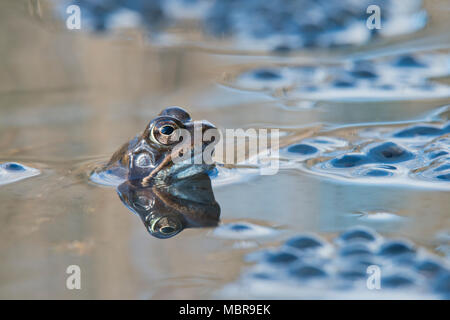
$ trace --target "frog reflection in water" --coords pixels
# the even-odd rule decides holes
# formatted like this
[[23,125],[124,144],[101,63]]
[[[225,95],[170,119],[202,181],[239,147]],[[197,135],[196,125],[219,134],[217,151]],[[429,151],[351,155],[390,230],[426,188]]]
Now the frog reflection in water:
[[119,186],[117,191],[122,201],[127,207],[141,218],[146,228],[150,234],[158,238],[169,238],[177,234],[185,228],[208,227],[213,227],[218,225],[220,213],[220,208],[214,197],[209,176],[206,174],[199,174],[189,179],[186,179],[173,185],[164,186],[142,187],[131,184],[129,181],[123,183]]
[[174,236],[185,228],[215,226],[219,223],[220,208],[215,200],[211,185],[211,181],[207,173],[216,166],[212,161],[212,153],[219,137],[217,129],[207,121],[192,121],[189,114],[183,109],[179,107],[169,107],[162,111],[156,118],[151,121],[142,133],[124,145],[114,154],[106,165],[95,172],[105,171],[109,174],[115,175],[125,180],[117,189],[120,199],[130,210],[140,216],[149,233],[158,238],[168,238]]

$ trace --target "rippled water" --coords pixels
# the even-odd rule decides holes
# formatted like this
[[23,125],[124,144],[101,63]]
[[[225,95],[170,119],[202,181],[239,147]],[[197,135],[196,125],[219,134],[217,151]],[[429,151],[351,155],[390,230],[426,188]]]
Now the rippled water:
[[[449,148],[449,108],[450,103],[448,9],[445,1],[425,1],[424,6],[429,18],[426,27],[415,25],[410,35],[364,39],[361,46],[325,50],[329,42],[323,42],[316,51],[305,50],[285,56],[287,43],[279,43],[280,38],[267,38],[256,48],[257,41],[245,41],[245,22],[237,25],[237,43],[225,39],[222,46],[209,37],[200,37],[189,28],[183,32],[173,26],[160,37],[145,38],[141,31],[133,29],[111,35],[66,30],[48,1],[17,1],[0,4],[0,120],[0,258],[0,298],[213,298],[222,297],[357,298],[365,288],[349,289],[339,281],[339,266],[347,266],[337,234],[353,226],[366,226],[379,232],[370,257],[388,264],[392,261],[377,254],[389,240],[401,238],[418,253],[416,263],[429,258],[445,268],[450,253]],[[262,176],[257,169],[241,165],[220,167],[212,177],[214,196],[221,208],[219,227],[188,229],[172,238],[163,240],[150,236],[139,219],[123,205],[114,187],[119,182],[110,177],[90,177],[92,170],[138,132],[165,107],[180,104],[188,109],[194,119],[207,119],[220,128],[281,128],[280,172],[276,175]],[[291,267],[268,264],[297,234],[306,234],[319,239],[329,250],[311,259],[319,259],[324,272],[337,281],[305,292],[290,286]],[[409,296],[402,288],[394,294],[381,290],[379,296],[368,294],[367,298],[446,298],[436,292],[446,293],[418,270],[402,271],[401,275],[421,282]],[[75,264],[82,269],[82,290],[66,290],[66,267]],[[268,285],[258,274],[266,273],[271,291],[262,290]],[[296,265],[297,276],[302,275],[304,265]],[[284,55],[265,54],[266,48]],[[177,18],[177,9],[172,8],[171,15]]]

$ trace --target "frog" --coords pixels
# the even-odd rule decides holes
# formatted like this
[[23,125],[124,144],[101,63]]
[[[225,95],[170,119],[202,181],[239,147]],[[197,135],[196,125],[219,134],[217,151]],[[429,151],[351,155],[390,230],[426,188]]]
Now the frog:
[[210,178],[205,172],[194,176],[189,179],[183,179],[174,184],[162,185],[155,185],[144,187],[130,183],[130,181],[126,181],[117,187],[117,191],[119,198],[126,207],[135,214],[140,217],[149,234],[154,237],[160,239],[167,239],[173,237],[182,231],[187,228],[198,228],[215,227],[219,224],[220,210],[220,206],[215,200]]
[[[124,144],[114,153],[106,164],[94,170],[95,173],[106,172],[124,180],[128,181],[132,184],[144,187],[155,185],[166,185],[207,172],[211,172],[215,167],[215,163],[212,159],[214,147],[218,142],[219,133],[216,127],[207,120],[194,121],[186,110],[179,106],[172,106],[164,109],[153,119],[148,123],[143,132]],[[207,133],[210,138],[205,138]]]

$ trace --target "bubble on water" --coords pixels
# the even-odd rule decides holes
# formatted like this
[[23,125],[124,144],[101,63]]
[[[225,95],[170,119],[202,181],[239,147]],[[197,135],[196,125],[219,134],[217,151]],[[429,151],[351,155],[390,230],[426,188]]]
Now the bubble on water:
[[282,76],[279,72],[275,70],[265,69],[258,69],[252,72],[252,76],[260,80],[277,80],[282,78]]
[[406,67],[423,68],[427,66],[425,64],[421,62],[416,58],[411,55],[403,55],[394,61],[393,65],[397,67]]
[[448,174],[437,175],[436,178],[443,181],[450,182],[450,173],[446,173]]
[[264,226],[254,224],[247,222],[239,222],[237,223],[225,223],[214,229],[213,235],[219,238],[228,239],[247,239],[265,237],[269,237],[279,233],[278,231],[272,228]]
[[356,268],[350,268],[348,269],[339,271],[337,275],[341,278],[345,280],[355,281],[356,280],[365,279],[367,276],[367,274],[365,270],[361,270]]
[[301,265],[299,266],[294,268],[289,271],[290,275],[295,279],[306,281],[326,278],[328,275],[326,271],[320,267],[319,266],[311,265]]
[[342,233],[341,233],[337,239],[338,243],[357,242],[374,242],[378,239],[379,235],[371,229],[367,227],[362,226],[358,226],[349,229]]
[[332,82],[332,86],[339,88],[352,88],[356,86],[356,84],[353,79],[349,77],[348,77],[343,76],[339,77]]
[[442,129],[438,127],[430,126],[415,126],[409,128],[403,129],[399,131],[392,136],[396,137],[405,138],[405,137],[410,138],[420,136],[436,136],[441,135],[442,131]]
[[397,163],[410,160],[414,158],[414,154],[410,152],[404,148],[392,142],[386,142],[374,147],[372,147],[369,151],[367,156],[377,162],[384,163]]
[[259,280],[274,280],[273,274],[266,272],[255,272],[250,275],[251,277],[256,279]]
[[314,235],[301,235],[288,239],[285,243],[285,245],[291,248],[293,248],[304,252],[305,251],[316,250],[320,248],[324,247],[325,243],[323,240],[318,237]]
[[318,152],[318,149],[313,146],[306,144],[297,144],[295,145],[289,146],[287,150],[292,153],[296,153],[304,155],[309,155]]
[[241,224],[234,224],[230,226],[230,229],[233,231],[239,232],[251,230],[251,227],[249,225]]
[[0,163],[0,185],[8,184],[22,180],[31,177],[35,176],[40,174],[40,170],[23,165],[19,163],[11,162],[4,163]]
[[233,85],[245,90],[264,90],[280,88],[285,87],[291,85],[293,80],[292,75],[287,72],[281,67],[273,67],[269,68],[260,68],[252,70],[245,71],[237,76],[233,80]]
[[363,257],[370,256],[374,253],[373,252],[369,245],[367,245],[363,243],[349,243],[351,244],[344,245],[340,248],[339,253],[340,256],[348,258],[357,256],[358,257],[365,256]]
[[442,134],[446,134],[450,133],[450,123],[447,124],[447,125],[442,128]]
[[374,79],[378,77],[378,76],[374,71],[365,69],[353,69],[355,70],[351,71],[351,75],[357,78],[368,79]]
[[5,163],[3,167],[8,171],[24,171],[26,170],[24,166],[17,163]]
[[412,243],[409,242],[404,240],[393,240],[385,243],[380,247],[378,254],[382,256],[391,257],[399,256],[404,255],[408,255],[415,254],[416,251]]
[[441,150],[437,150],[437,151],[430,152],[428,155],[428,156],[430,159],[434,159],[442,156],[448,155],[449,153],[445,151]]
[[330,163],[333,167],[338,168],[349,168],[361,165],[369,162],[369,160],[365,154],[347,154],[331,160]]
[[386,170],[376,169],[369,169],[371,170],[367,170],[364,175],[371,177],[382,177],[391,176],[394,174],[391,172]]
[[442,272],[435,280],[433,284],[433,290],[439,294],[444,296],[445,300],[450,298],[450,270],[445,270],[447,271]]
[[290,264],[294,262],[299,260],[298,256],[288,252],[273,252],[269,253],[268,253],[265,260],[269,263],[279,265],[283,265]]
[[381,277],[381,288],[396,289],[412,286],[415,284],[415,280],[414,280],[413,276],[409,276],[404,274],[396,274],[392,275],[388,275]]
[[414,266],[415,269],[422,274],[426,275],[427,276],[434,276],[445,270],[445,266],[439,260],[435,259],[428,258],[416,262]]

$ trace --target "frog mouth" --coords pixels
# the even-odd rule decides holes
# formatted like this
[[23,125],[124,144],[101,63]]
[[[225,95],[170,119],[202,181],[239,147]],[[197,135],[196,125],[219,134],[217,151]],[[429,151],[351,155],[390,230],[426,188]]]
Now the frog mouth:
[[152,184],[165,184],[188,178],[211,170],[215,167],[215,163],[205,163],[203,160],[203,152],[207,145],[205,143],[202,147],[202,152],[194,153],[194,150],[189,150],[192,156],[182,161],[173,161],[172,155],[169,155],[156,167],[149,173],[149,175],[142,179],[142,186],[148,186]]

